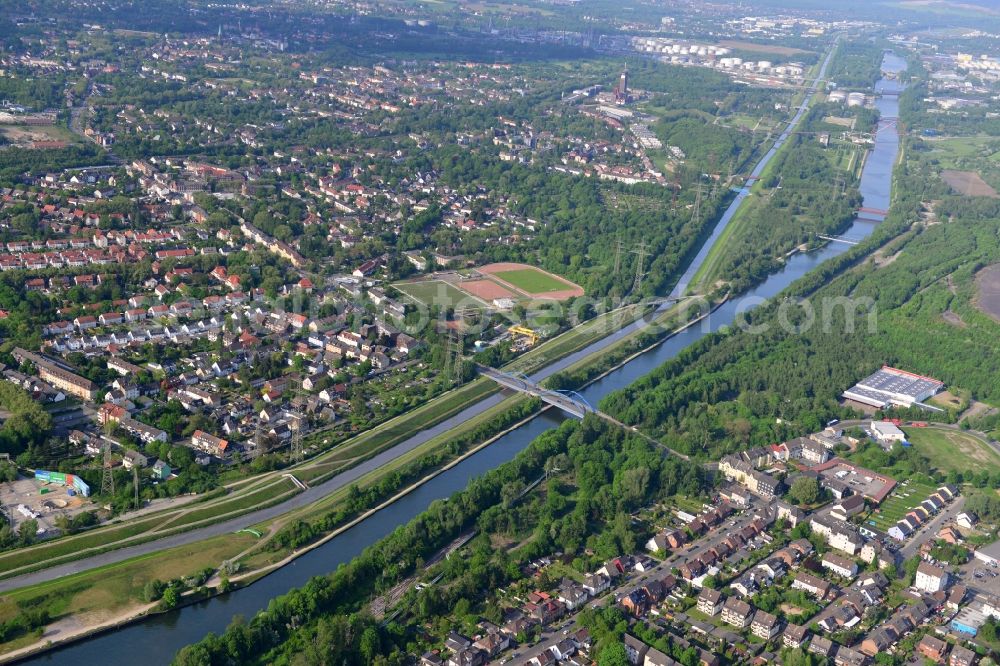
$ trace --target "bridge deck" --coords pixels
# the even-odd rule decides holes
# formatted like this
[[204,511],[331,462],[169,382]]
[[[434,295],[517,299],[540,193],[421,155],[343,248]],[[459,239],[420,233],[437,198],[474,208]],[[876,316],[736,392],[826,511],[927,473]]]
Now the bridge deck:
[[573,416],[582,419],[586,414],[590,413],[627,430],[678,457],[689,461],[690,457],[674,450],[653,438],[607,414],[571,397],[541,387],[526,378],[515,376],[489,367],[479,366],[480,373],[496,382],[503,387],[540,398],[546,403],[556,407]]

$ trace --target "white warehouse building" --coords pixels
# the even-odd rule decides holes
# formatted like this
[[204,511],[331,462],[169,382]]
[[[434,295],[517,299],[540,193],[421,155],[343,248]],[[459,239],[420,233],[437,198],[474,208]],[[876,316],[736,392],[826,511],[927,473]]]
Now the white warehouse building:
[[842,394],[844,398],[882,409],[894,405],[904,407],[914,406],[933,396],[943,388],[943,382],[930,378],[887,366],[883,366],[880,370],[853,386]]

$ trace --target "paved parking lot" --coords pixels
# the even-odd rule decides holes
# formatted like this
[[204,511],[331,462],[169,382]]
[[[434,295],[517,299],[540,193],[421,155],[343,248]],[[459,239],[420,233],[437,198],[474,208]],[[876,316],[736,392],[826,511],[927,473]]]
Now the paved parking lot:
[[959,568],[960,573],[963,583],[979,592],[1000,596],[1000,567],[991,567],[972,557],[969,562]]

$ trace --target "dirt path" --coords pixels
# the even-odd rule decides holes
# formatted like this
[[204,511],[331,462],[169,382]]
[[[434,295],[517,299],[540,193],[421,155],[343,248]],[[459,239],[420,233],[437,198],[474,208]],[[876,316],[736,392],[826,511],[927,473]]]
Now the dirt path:
[[47,626],[39,641],[19,649],[0,655],[0,662],[9,662],[49,648],[51,643],[60,643],[83,637],[89,634],[106,629],[112,628],[129,622],[153,609],[157,603],[152,603],[143,605],[135,606],[116,614],[112,614],[96,612],[78,616],[70,616],[59,620]]
[[966,419],[973,418],[995,411],[995,408],[987,404],[972,399],[969,406],[959,417],[958,421],[960,422]]

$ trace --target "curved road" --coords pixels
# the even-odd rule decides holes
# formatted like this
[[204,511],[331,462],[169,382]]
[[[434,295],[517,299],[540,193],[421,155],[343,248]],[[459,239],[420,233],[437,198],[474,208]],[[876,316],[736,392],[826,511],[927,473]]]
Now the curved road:
[[[115,550],[0,581],[0,593],[86,571],[98,567],[116,563],[135,557],[237,531],[263,521],[269,520],[310,504],[354,482],[367,473],[375,470],[434,438],[481,414],[506,398],[498,392],[467,407],[457,414],[428,429],[420,431],[401,443],[281,503],[222,522],[144,543]],[[630,334],[649,325],[648,320],[641,320],[624,327],[531,375],[530,380],[536,383],[607,347]],[[689,267],[682,276],[671,296],[675,298],[685,291],[690,280],[707,256],[708,252],[748,194],[750,189],[745,187],[727,209]],[[759,175],[802,118],[813,96],[812,92],[823,78],[836,46],[827,55],[804,100],[782,134],[751,172],[752,178]],[[669,308],[671,301],[665,301],[661,309]]]

